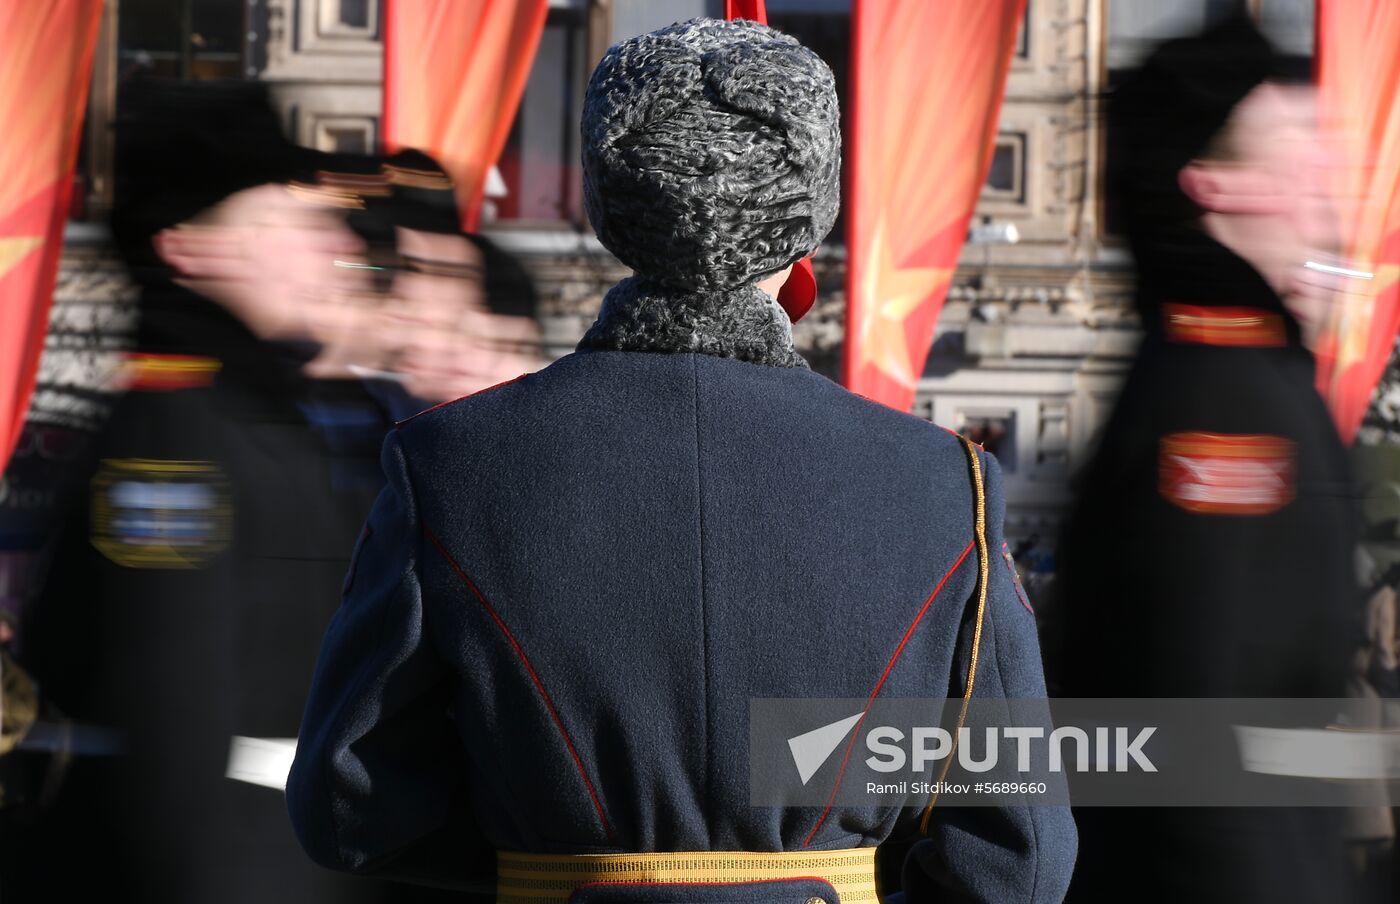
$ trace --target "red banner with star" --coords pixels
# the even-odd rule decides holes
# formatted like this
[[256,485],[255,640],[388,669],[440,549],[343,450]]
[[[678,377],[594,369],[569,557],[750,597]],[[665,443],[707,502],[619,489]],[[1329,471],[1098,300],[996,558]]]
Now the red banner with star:
[[848,301],[843,382],[853,391],[898,409],[909,410],[933,339],[935,325],[991,161],[1003,93],[1026,0],[855,0],[853,10],[853,100],[849,114],[847,211]]
[[488,173],[502,153],[523,94],[548,12],[548,0],[388,0],[384,14],[383,141],[390,150],[409,148],[425,151],[439,161],[454,180],[465,228],[476,230]]
[[46,2],[0,2],[0,164],[0,304],[0,469],[7,463],[21,431],[35,383],[62,246],[62,242],[103,0],[50,0]]
[[1355,437],[1376,386],[1394,350],[1400,323],[1400,5],[1390,0],[1318,0],[1316,21],[1320,112],[1324,126],[1335,137],[1339,158],[1333,187],[1347,268],[1371,274],[1371,279],[1347,279],[1319,350],[1319,386],[1329,403],[1343,438],[1349,442]]

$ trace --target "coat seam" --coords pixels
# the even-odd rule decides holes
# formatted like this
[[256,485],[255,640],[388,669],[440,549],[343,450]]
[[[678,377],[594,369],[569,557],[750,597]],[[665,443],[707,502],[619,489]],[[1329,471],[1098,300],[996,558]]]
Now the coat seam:
[[[1026,812],[1030,826],[1031,855],[1033,864],[1032,871],[1032,884],[1028,901],[1033,903],[1037,898],[1039,885],[1042,874],[1039,851],[1040,845],[1038,820],[1033,806],[1023,803],[1019,807]],[[997,644],[994,657],[997,667],[997,681],[1003,700],[1007,698],[1004,676],[1007,672],[1003,660],[1001,644]],[[993,615],[992,637],[996,637],[995,618]],[[992,608],[989,604],[988,610],[990,615]]]
[[[1034,806],[1022,803],[1021,807],[1027,814],[1030,825],[1030,839],[1032,850],[1032,883],[1028,900],[1032,904],[1037,898],[1041,878],[1039,826]],[[1005,677],[1007,673],[1004,663],[1002,645],[996,642],[997,633],[996,618],[991,601],[995,598],[989,591],[989,603],[987,607],[987,614],[992,620],[990,636],[994,645],[994,660],[996,664],[996,676],[999,689],[1003,700],[1007,699],[1007,690]],[[1021,589],[1010,559],[1004,559],[1011,572],[1013,591],[1026,609],[1034,614],[1021,595]],[[1008,549],[1003,536],[1002,550]],[[984,471],[990,473],[987,469],[984,462]],[[997,530],[1001,530],[1000,521]]]
[[700,578],[699,585],[702,646],[701,654],[704,700],[704,755],[703,802],[707,849],[714,845],[711,834],[713,822],[710,811],[713,805],[713,796],[710,792],[713,786],[712,770],[714,761],[711,709],[712,699],[710,660],[711,650],[706,585],[704,494],[702,470],[699,386],[699,356],[692,353],[692,402],[695,437],[695,486],[697,505],[697,544]]

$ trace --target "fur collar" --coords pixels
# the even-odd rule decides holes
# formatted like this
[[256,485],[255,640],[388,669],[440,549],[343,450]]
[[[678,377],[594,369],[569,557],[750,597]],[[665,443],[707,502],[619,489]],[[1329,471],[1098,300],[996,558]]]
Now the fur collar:
[[755,286],[748,285],[724,292],[703,293],[676,289],[652,280],[633,276],[613,287],[605,297],[598,317],[580,343],[578,348],[667,353],[700,353],[778,367],[807,367],[806,361],[793,349],[790,319],[778,303]]

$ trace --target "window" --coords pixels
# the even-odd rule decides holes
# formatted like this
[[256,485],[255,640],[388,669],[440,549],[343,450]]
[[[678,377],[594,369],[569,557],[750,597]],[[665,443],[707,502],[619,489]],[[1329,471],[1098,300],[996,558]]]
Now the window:
[[[522,101],[497,168],[502,180],[488,189],[490,218],[499,223],[586,228],[582,199],[579,136],[579,123],[587,80],[598,58],[615,41],[697,16],[722,16],[724,3],[713,0],[550,0],[550,9]],[[766,5],[771,25],[797,38],[820,55],[833,70],[844,110],[849,80],[850,0],[768,0]],[[839,218],[828,241],[843,242],[843,222]]]
[[1008,473],[1014,473],[1017,469],[1016,430],[1016,412],[1012,410],[987,410],[967,409],[959,412],[957,431],[996,457],[1003,470]]
[[1316,0],[1257,0],[1256,15],[1261,28],[1282,52],[1311,60],[1315,52],[1315,22]]
[[102,23],[94,56],[91,88],[74,179],[70,218],[81,221],[101,221],[109,212],[113,197],[113,130],[119,86],[130,79],[149,78],[180,80],[237,79],[246,77],[247,39],[246,0],[110,0],[104,6]]
[[[1106,59],[1110,88],[1121,73],[1136,66],[1157,44],[1178,36],[1195,33],[1240,10],[1241,0],[1181,0],[1168,4],[1153,0],[1113,0],[1107,4]],[[1315,0],[1251,0],[1245,5],[1261,29],[1283,53],[1311,60],[1314,50],[1314,22]]]
[[234,0],[121,0],[119,7],[119,76],[124,79],[140,75],[163,78],[191,79],[240,78],[244,75],[242,63],[245,40],[244,4]]
[[328,117],[315,119],[315,148],[339,154],[371,154],[375,147],[375,132],[374,123],[361,118]]
[[1163,3],[1158,0],[1113,0],[1105,5],[1108,9],[1107,38],[1107,66],[1111,86],[1115,72],[1133,68],[1159,43],[1171,38],[1201,31],[1208,25],[1228,16],[1239,9],[1239,0],[1175,0],[1171,3]]
[[[851,93],[850,16],[850,0],[767,0],[768,21],[772,27],[791,35],[815,52],[833,71],[842,117],[842,133],[846,136]],[[825,242],[842,246],[845,241],[845,207],[844,203],[832,230]],[[842,186],[847,184],[849,154],[842,154]]]
[[301,0],[300,11],[307,34],[307,45],[329,49],[338,42],[371,40],[379,38],[380,10],[380,0]]
[[982,198],[1024,203],[1025,199],[1026,132],[1005,132],[998,135],[995,142],[987,179],[982,192]]
[[369,29],[372,21],[370,0],[340,0],[335,11],[337,24],[356,31],[365,31]]
[[581,229],[585,224],[582,201],[579,130],[584,90],[588,76],[589,16],[586,2],[551,7],[520,106],[497,167],[504,183],[504,195],[492,198],[496,219],[542,224],[567,224]]
[[[851,98],[850,0],[766,0],[769,22],[774,27],[793,36],[819,55],[833,70],[843,117],[843,134]],[[997,142],[984,198],[1024,203],[1027,136],[1023,133],[1004,133]],[[1029,58],[1029,5],[1017,37],[1016,56]],[[844,204],[827,242],[835,244],[845,244],[845,209]],[[845,168],[849,155],[843,157],[843,185],[847,184]]]
[[[1243,4],[1238,0],[1178,0],[1169,4],[1154,0],[1112,0],[1106,4],[1108,13],[1105,35],[1106,87],[1111,92],[1126,72],[1137,66],[1156,45],[1171,38],[1199,32],[1208,26],[1239,11],[1243,5],[1281,52],[1294,56],[1300,70],[1309,72],[1314,40],[1314,0],[1251,0]],[[1103,212],[1101,219],[1106,237],[1111,238],[1121,233],[1122,216],[1104,190],[1105,177],[1113,163],[1108,158],[1112,146],[1105,129],[1103,164],[1099,178]]]

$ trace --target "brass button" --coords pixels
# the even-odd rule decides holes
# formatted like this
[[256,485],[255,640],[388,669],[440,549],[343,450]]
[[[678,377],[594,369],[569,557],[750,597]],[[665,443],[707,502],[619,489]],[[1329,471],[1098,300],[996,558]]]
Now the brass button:
[[809,898],[808,898],[805,904],[827,904],[824,898],[814,896]]

